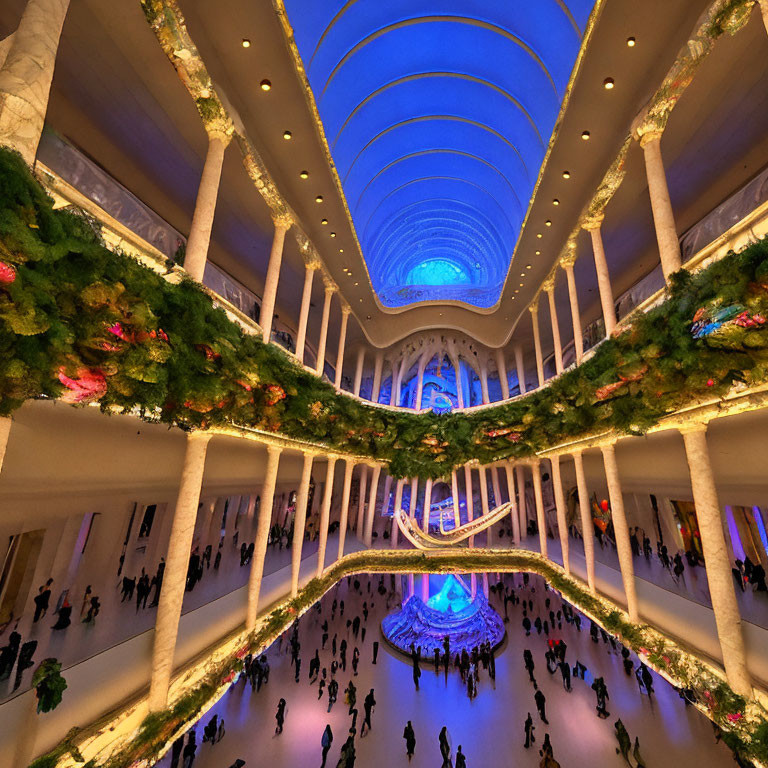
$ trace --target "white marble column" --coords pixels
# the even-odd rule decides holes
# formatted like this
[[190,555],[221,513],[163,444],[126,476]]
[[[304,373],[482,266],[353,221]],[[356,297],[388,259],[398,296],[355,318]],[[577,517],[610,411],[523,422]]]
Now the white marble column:
[[512,522],[513,540],[515,545],[520,545],[520,523],[515,494],[515,487],[513,465],[509,462],[505,462],[505,472],[507,481],[509,500],[511,503],[511,509],[510,513]]
[[2,471],[3,465],[8,445],[12,422],[11,417],[0,417],[0,474]]
[[421,578],[421,588],[422,592],[421,596],[422,602],[427,603],[429,596],[429,574],[426,573],[422,573]]
[[520,344],[515,344],[514,351],[520,394],[525,394],[527,390],[525,378],[525,372],[523,358],[522,348]]
[[362,380],[363,366],[365,354],[365,349],[362,345],[358,350],[356,362],[355,375],[353,386],[353,394],[359,397]]
[[582,529],[583,544],[585,557],[588,586],[591,592],[596,593],[594,544],[594,527],[583,465],[582,451],[577,451],[572,454],[574,461]]
[[318,376],[322,377],[325,363],[325,354],[326,350],[331,301],[337,287],[330,281],[325,281],[324,299],[319,340],[318,345],[316,366],[315,370]]
[[422,407],[423,383],[425,369],[428,362],[423,356],[419,360],[417,376],[417,386],[415,404],[415,409],[418,410]]
[[335,466],[337,458],[329,456],[327,460],[326,474],[319,526],[317,577],[321,576],[324,569],[326,551],[327,549],[328,531],[330,519],[330,510],[333,490]]
[[69,0],[28,0],[0,71],[0,143],[19,152],[28,165],[33,164],[44,125],[61,32],[69,6]]
[[337,354],[335,373],[335,387],[341,388],[346,341],[348,322],[351,310],[348,304],[342,303],[342,315]]
[[636,622],[640,621],[629,528],[624,507],[623,497],[614,444],[601,446],[603,458],[611,508],[611,513],[619,562],[627,603],[627,609],[630,620]]
[[752,683],[747,665],[742,625],[731,569],[731,561],[724,533],[721,509],[711,465],[707,441],[705,424],[692,424],[680,430],[684,441],[706,570],[707,578],[727,680],[734,692],[746,697],[752,697]]
[[389,506],[389,502],[391,494],[391,490],[393,479],[391,475],[387,474],[385,480],[384,489],[382,497],[382,505],[381,512],[384,513],[388,510]]
[[391,549],[397,548],[398,544],[398,526],[396,520],[396,513],[402,506],[403,489],[405,481],[403,478],[396,481],[395,498],[393,512],[390,540]]
[[[488,486],[486,468],[484,465],[478,465],[479,482],[481,501],[481,515],[485,518],[489,513],[489,509]],[[490,549],[493,545],[493,533],[490,526],[486,530],[486,546]]]
[[429,532],[429,521],[431,501],[433,481],[431,478],[425,481],[424,506],[422,516],[422,528],[424,532]]
[[314,275],[317,270],[320,266],[319,262],[312,260],[305,263],[305,275],[296,341],[296,349],[295,353],[298,360],[302,363],[304,362],[304,357],[308,319],[311,301],[311,297]]
[[481,394],[483,404],[488,404],[490,401],[489,396],[487,362],[485,358],[481,358],[480,363],[480,372]]
[[381,383],[383,363],[383,352],[377,350],[375,357],[375,362],[371,398],[372,402],[377,403],[379,399]]
[[453,360],[455,379],[456,377],[457,399],[458,408],[464,408],[465,404],[462,384],[461,381],[461,371],[459,359]]
[[499,507],[502,503],[501,499],[500,484],[498,472],[498,467],[494,466],[491,469],[491,480],[494,496],[495,507]]
[[550,459],[552,479],[557,518],[558,532],[562,555],[564,571],[570,576],[569,537],[566,514],[567,512],[561,477],[560,464],[560,456],[552,456]]
[[556,307],[554,292],[554,278],[543,285],[547,294],[553,339],[554,353],[556,372],[558,374],[563,373],[563,357],[561,339]]
[[376,510],[376,500],[381,469],[381,465],[375,465],[372,470],[369,491],[368,507],[366,516],[363,540],[366,547],[371,549],[374,518]]
[[643,134],[640,139],[640,145],[643,150],[650,198],[662,270],[666,281],[669,282],[670,275],[681,268],[681,256],[675,220],[670,198],[660,145],[662,134],[660,130]]
[[293,222],[289,216],[274,218],[274,235],[266,274],[259,320],[263,335],[263,340],[266,344],[271,341],[271,335],[274,317],[274,313],[282,259],[285,235]]
[[539,325],[538,314],[538,300],[529,306],[529,310],[531,314],[535,351],[536,367],[539,387],[543,386],[545,382]]
[[158,605],[154,634],[149,699],[149,711],[154,712],[163,709],[166,705],[173,665],[179,623],[185,591],[190,554],[199,503],[208,444],[212,435],[204,432],[188,432],[184,460],[167,553],[163,584]]
[[520,525],[521,537],[527,537],[528,533],[528,523],[527,504],[525,492],[525,476],[523,464],[519,463],[515,466],[516,481],[518,494],[518,508],[520,520]]
[[460,516],[460,505],[456,470],[454,469],[451,474],[451,483],[454,519],[454,524],[457,529],[461,525]]
[[500,347],[495,350],[496,359],[496,363],[502,394],[502,399],[505,400],[509,399],[509,389],[508,378],[505,360],[504,350]]
[[583,355],[583,338],[577,289],[574,272],[575,254],[572,253],[561,259],[561,265],[566,273],[570,305],[576,363],[580,365]]
[[590,234],[592,245],[598,286],[604,323],[606,331],[606,336],[611,336],[616,326],[616,315],[610,278],[601,232],[602,215],[585,223],[584,227]]
[[532,460],[531,465],[538,530],[539,534],[540,552],[544,557],[548,557],[548,547],[546,527],[546,522],[542,491],[541,469],[539,460]]
[[[465,502],[467,513],[467,521],[470,522],[474,520],[474,511],[472,477],[472,467],[468,464],[464,464],[465,486]],[[474,547],[474,536],[469,536],[469,546]]]
[[358,508],[356,526],[356,536],[358,540],[362,542],[364,538],[365,512],[366,508],[366,500],[368,473],[368,465],[362,464],[360,469],[359,488]]
[[351,489],[352,476],[355,465],[354,461],[350,459],[345,459],[345,467],[340,514],[339,542],[337,559],[341,559],[344,554],[345,541],[349,518],[349,505]]
[[184,268],[193,280],[202,282],[208,253],[218,194],[225,151],[231,138],[224,133],[211,131],[208,135],[208,148],[200,181],[184,259]]
[[294,518],[294,530],[291,549],[291,597],[296,596],[298,592],[300,570],[306,523],[309,490],[314,454],[304,452],[302,472],[296,502],[296,508]]
[[263,576],[264,566],[273,511],[275,490],[280,458],[282,451],[280,447],[267,445],[267,462],[255,537],[253,555],[248,585],[248,600],[246,616],[246,630],[250,632],[255,628],[258,612],[258,604]]
[[414,477],[411,481],[410,497],[409,504],[409,517],[415,521],[418,493],[419,477]]

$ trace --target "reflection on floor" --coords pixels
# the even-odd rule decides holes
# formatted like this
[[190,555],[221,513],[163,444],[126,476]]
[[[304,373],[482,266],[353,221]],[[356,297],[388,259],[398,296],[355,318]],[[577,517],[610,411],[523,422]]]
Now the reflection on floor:
[[[300,682],[295,683],[287,636],[267,652],[271,669],[268,683],[255,693],[242,678],[196,727],[197,755],[194,768],[226,768],[242,758],[246,768],[301,768],[321,765],[321,738],[326,725],[330,723],[334,738],[327,765],[336,766],[352,720],[343,699],[346,686],[353,679],[357,692],[356,766],[407,765],[403,732],[407,720],[411,719],[417,737],[413,768],[434,768],[442,763],[437,739],[442,726],[447,725],[454,752],[461,743],[469,767],[538,766],[541,759],[538,750],[548,732],[557,759],[563,768],[588,768],[627,765],[618,752],[613,723],[620,717],[633,740],[637,735],[645,765],[717,768],[734,764],[728,748],[715,742],[712,725],[692,707],[685,705],[674,688],[654,674],[654,696],[641,694],[634,675],[625,676],[620,655],[608,644],[591,642],[588,621],[584,620],[580,631],[564,622],[549,638],[565,640],[569,664],[581,661],[587,668],[586,680],[574,678],[572,692],[565,691],[560,674],[549,675],[546,665],[547,636],[533,631],[529,638],[524,635],[522,605],[509,606],[508,641],[496,655],[496,682],[490,682],[487,670],[480,670],[479,695],[471,702],[457,670],[435,674],[433,665],[424,660],[419,691],[414,688],[410,660],[388,650],[378,629],[382,617],[399,605],[396,594],[387,599],[376,593],[379,577],[373,577],[373,595],[366,591],[368,581],[363,577],[360,596],[346,580],[324,598],[321,615],[312,609],[300,621],[301,667]],[[318,683],[308,683],[309,663],[320,643],[323,620],[330,622],[329,639],[319,658],[331,677],[332,638],[348,640],[347,669],[337,671],[339,698],[329,714],[327,688],[318,701]],[[521,598],[534,600],[532,616],[546,617],[545,598],[556,612],[561,600],[534,576],[526,588],[520,575],[504,577]],[[538,684],[546,697],[547,725],[537,715],[533,687],[523,666],[523,649],[532,650]],[[604,676],[609,694],[608,719],[597,718],[591,682],[598,675]],[[202,742],[204,724],[215,714],[224,719],[226,734],[215,746]],[[364,626],[368,630],[363,641],[356,641],[346,623],[361,615],[364,599],[372,609]],[[360,737],[364,698],[371,688],[376,692],[371,731]],[[532,749],[524,749],[524,721],[529,711],[534,719],[536,741]],[[275,712],[281,696],[287,700],[284,732],[275,736]],[[354,646],[361,648],[359,675],[353,678],[350,662]],[[345,600],[344,616],[331,620],[332,600]],[[372,642],[380,641],[377,665],[372,665]],[[491,599],[503,616],[503,605],[492,595]],[[172,759],[167,755],[160,765],[169,768]],[[420,592],[420,576],[416,576],[416,593]]]

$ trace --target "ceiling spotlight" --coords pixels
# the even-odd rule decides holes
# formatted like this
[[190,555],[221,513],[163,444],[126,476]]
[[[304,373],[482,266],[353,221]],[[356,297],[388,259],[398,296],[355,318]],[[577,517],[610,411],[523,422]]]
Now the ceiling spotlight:
[[519,289],[515,289],[514,293],[517,294],[519,293]]
[[328,224],[328,220],[324,218],[324,219],[321,220],[321,224],[323,225],[327,225]]
[[289,131],[284,131],[283,136],[284,139],[286,140],[290,140],[292,137],[292,133]]
[[307,179],[309,175],[308,171],[304,170],[299,173],[301,179]]
[[366,318],[367,320],[371,320],[371,315],[367,315]]
[[[540,250],[536,250],[534,254],[538,256],[541,255],[541,251]],[[527,265],[527,268],[530,268],[530,265]]]
[[521,277],[525,277],[525,273],[521,273],[520,276]]
[[359,300],[360,304],[361,302],[362,304],[363,300],[361,297]]
[[318,195],[317,197],[316,195],[315,202],[318,203],[322,203],[323,201],[323,199],[322,195]]
[[243,48],[248,48],[251,46],[251,42],[248,38],[243,38],[241,43]]
[[260,82],[260,86],[261,90],[265,91],[269,91],[271,88],[271,82],[267,79],[265,79]]
[[519,286],[522,287],[523,287],[523,283],[520,283]]
[[537,233],[537,238],[539,238],[539,239],[543,237],[542,233]]
[[336,233],[335,232],[331,232],[330,235],[330,237],[334,238],[336,237]]
[[556,198],[552,200],[553,205],[558,206],[560,203],[559,199]]
[[565,179],[569,179],[570,177],[570,172],[566,170],[564,172],[563,170],[562,177]]
[[359,282],[355,282],[354,284],[355,286],[359,286]]
[[[532,267],[532,265],[528,264],[526,265],[526,269],[531,269]],[[539,253],[541,252],[537,252],[537,254]]]
[[603,85],[606,90],[610,90],[614,88],[615,84],[615,83],[614,79],[609,77],[605,79]]
[[583,131],[581,135],[581,138],[586,141],[587,140],[589,140],[590,136],[590,132],[588,131]]
[[631,48],[635,46],[636,45],[636,41],[635,37],[629,37],[626,42],[627,46]]
[[545,223],[545,226],[550,227],[552,224],[551,220],[547,220]]
[[339,251],[339,253],[344,253],[344,252],[343,248],[340,248]]

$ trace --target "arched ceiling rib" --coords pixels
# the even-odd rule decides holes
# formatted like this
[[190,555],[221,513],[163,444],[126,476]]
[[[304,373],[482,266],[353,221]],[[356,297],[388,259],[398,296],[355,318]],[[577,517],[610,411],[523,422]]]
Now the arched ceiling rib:
[[503,4],[473,0],[326,0],[286,0],[286,5],[376,294],[385,307],[402,307],[421,301],[459,301],[482,309],[496,304],[577,54],[594,0],[512,0]]

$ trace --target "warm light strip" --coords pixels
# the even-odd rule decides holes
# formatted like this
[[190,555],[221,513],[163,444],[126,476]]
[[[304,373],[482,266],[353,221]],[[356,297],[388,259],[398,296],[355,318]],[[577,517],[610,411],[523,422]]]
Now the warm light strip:
[[425,533],[408,515],[403,509],[397,510],[394,515],[399,529],[413,546],[422,551],[446,547],[448,545],[453,546],[482,531],[499,521],[509,513],[513,506],[512,502],[506,502],[485,515],[468,522],[438,538]]

